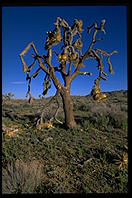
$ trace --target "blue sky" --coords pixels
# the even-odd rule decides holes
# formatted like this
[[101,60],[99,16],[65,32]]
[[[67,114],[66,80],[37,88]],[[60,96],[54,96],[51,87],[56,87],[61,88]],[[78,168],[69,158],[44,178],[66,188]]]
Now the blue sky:
[[[23,66],[20,59],[19,55],[29,42],[33,41],[40,55],[46,54],[44,47],[46,39],[46,32],[55,29],[53,24],[58,16],[65,19],[72,27],[73,22],[75,18],[83,20],[83,28],[82,39],[84,43],[83,52],[84,54],[90,44],[91,34],[87,34],[87,26],[91,25],[95,22],[100,23],[102,19],[106,19],[105,29],[107,34],[101,35],[104,39],[96,44],[95,48],[100,48],[108,52],[112,52],[114,49],[118,50],[118,54],[112,55],[111,60],[115,74],[112,75],[108,73],[108,81],[101,81],[101,88],[103,92],[116,90],[127,89],[127,6],[112,6],[106,5],[108,6],[42,6],[24,7],[20,6],[16,7],[2,7],[2,93],[6,93],[11,92],[15,94],[15,98],[25,98],[27,90],[27,86],[26,75],[23,71]],[[94,81],[98,74],[97,65],[96,61],[90,61],[86,60],[84,64],[88,66],[84,69],[93,73],[93,76],[79,76],[73,81],[71,89],[71,95],[86,95],[90,94]],[[42,71],[38,76],[38,77],[32,80],[31,92],[34,97],[38,99],[38,95],[42,93],[43,89],[43,82],[44,74]],[[53,85],[47,96],[55,95],[55,89]],[[108,72],[108,66],[109,65],[105,64],[105,71]]]

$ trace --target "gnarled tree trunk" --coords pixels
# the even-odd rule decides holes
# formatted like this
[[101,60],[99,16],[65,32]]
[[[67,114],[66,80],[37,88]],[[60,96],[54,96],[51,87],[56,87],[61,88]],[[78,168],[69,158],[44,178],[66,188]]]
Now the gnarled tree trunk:
[[69,90],[66,86],[61,93],[61,94],[63,105],[65,120],[65,124],[66,128],[76,128],[77,126],[76,121],[75,123],[73,108],[73,104],[70,94],[70,87]]

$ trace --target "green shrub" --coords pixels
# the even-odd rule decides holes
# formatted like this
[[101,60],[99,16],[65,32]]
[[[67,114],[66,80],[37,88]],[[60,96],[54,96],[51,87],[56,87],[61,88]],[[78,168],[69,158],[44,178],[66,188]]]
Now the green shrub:
[[107,127],[109,123],[109,117],[104,116],[102,117],[101,118],[99,122],[100,125],[104,127]]
[[127,118],[126,115],[122,113],[114,114],[111,113],[109,116],[110,124],[115,128],[119,128],[126,131],[127,129],[127,124],[128,126],[127,122]]

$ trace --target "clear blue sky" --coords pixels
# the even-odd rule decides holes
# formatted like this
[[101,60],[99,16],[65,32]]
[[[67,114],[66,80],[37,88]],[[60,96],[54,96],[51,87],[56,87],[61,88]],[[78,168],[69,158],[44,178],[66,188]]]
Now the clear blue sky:
[[[91,25],[95,22],[100,23],[102,19],[106,19],[105,29],[107,33],[106,35],[103,35],[104,40],[97,43],[95,47],[103,49],[111,53],[114,49],[118,49],[118,54],[114,54],[111,59],[115,73],[114,75],[108,74],[108,81],[101,81],[101,87],[102,91],[111,91],[116,90],[127,89],[127,6],[111,6],[45,6],[21,7],[23,6],[15,7],[2,7],[2,93],[13,92],[16,98],[25,98],[27,90],[27,86],[26,75],[23,71],[23,66],[20,59],[19,55],[29,42],[33,41],[40,55],[46,54],[46,51],[44,50],[44,46],[46,39],[46,32],[55,29],[53,24],[58,16],[65,19],[71,26],[75,18],[83,20],[83,27],[84,31],[82,34],[84,44],[83,53],[85,52],[90,42],[91,34],[87,34],[87,26]],[[85,95],[89,94],[93,85],[94,80],[97,76],[98,72],[96,67],[97,63],[94,61],[87,61],[86,64],[87,65],[86,70],[93,73],[93,76],[79,76],[73,81],[71,89],[71,95]],[[37,98],[39,94],[41,94],[43,90],[43,71],[38,76],[38,77],[32,80],[31,92],[33,96]],[[55,89],[53,85],[47,96],[51,96],[55,93]],[[106,63],[105,67],[105,71],[108,72],[108,66]]]

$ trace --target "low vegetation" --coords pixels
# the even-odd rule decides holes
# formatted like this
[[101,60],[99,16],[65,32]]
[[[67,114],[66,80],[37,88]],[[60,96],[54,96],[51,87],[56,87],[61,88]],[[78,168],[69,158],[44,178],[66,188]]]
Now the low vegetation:
[[[2,130],[3,128],[2,138],[2,194],[17,194],[32,193],[36,194],[57,193],[128,193],[128,145],[127,122],[127,91],[121,90],[107,93],[109,97],[105,100],[99,103],[93,100],[91,96],[72,96],[74,107],[74,111],[75,119],[78,125],[78,129],[65,129],[63,125],[54,120],[51,127],[46,127],[40,130],[35,127],[36,120],[39,116],[44,105],[51,98],[46,98],[35,100],[30,104],[25,100],[12,99],[2,105]],[[56,105],[54,101],[51,106],[46,108],[44,118],[47,123],[54,113]],[[64,120],[64,115],[61,107],[57,117],[62,123]]]

